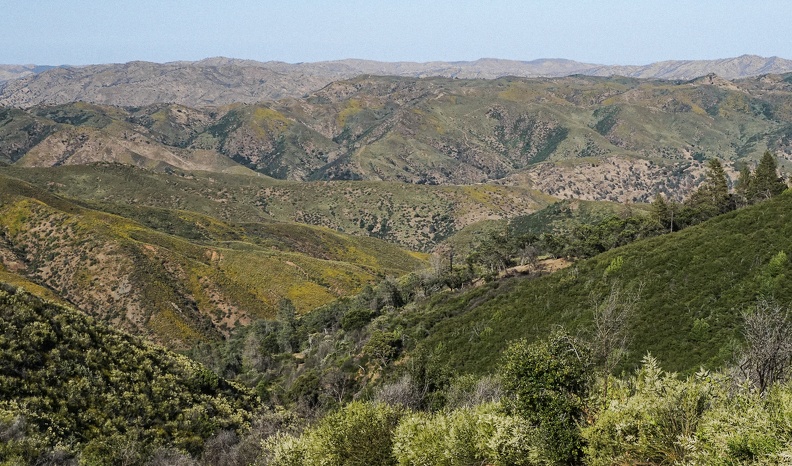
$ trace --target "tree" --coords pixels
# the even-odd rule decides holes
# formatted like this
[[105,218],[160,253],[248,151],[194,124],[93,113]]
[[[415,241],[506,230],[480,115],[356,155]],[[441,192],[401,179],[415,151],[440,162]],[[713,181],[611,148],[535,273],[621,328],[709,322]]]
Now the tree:
[[585,401],[588,395],[590,379],[589,374],[590,363],[582,343],[564,331],[559,331],[552,334],[548,339],[529,344],[524,340],[514,343],[505,351],[502,369],[502,379],[505,392],[509,396],[508,405],[511,412],[520,416],[539,429],[548,462],[558,464],[574,464],[581,458],[582,444],[578,425],[583,420]]
[[749,201],[756,202],[770,198],[779,194],[785,190],[787,186],[783,179],[778,175],[777,166],[775,159],[769,151],[766,151],[763,156],[757,168],[754,176],[747,192]]
[[362,348],[363,353],[370,356],[378,363],[381,368],[386,366],[390,361],[396,357],[401,347],[401,337],[396,331],[390,332],[375,329],[372,333],[368,341]]
[[279,301],[276,319],[280,325],[277,337],[280,348],[282,352],[291,352],[295,350],[296,342],[296,331],[297,325],[296,314],[296,310],[292,302],[285,298]]
[[364,403],[355,401],[324,417],[316,426],[305,435],[306,447],[306,465],[339,466],[386,466],[395,465],[395,460],[391,453],[393,433],[403,413],[401,409],[381,403]]
[[760,393],[765,393],[774,383],[786,380],[792,360],[792,321],[789,310],[772,301],[760,300],[753,309],[743,313],[744,325],[743,332],[745,343],[740,360],[740,368],[744,376],[756,386]]
[[674,227],[675,216],[677,208],[677,204],[672,201],[670,202],[666,202],[662,195],[658,193],[655,197],[651,204],[651,213],[652,219],[658,223],[663,229],[673,233]]
[[722,214],[734,209],[734,202],[729,192],[728,181],[725,171],[720,162],[716,159],[710,159],[707,165],[707,170],[704,181],[697,191],[685,202],[685,207],[683,211],[683,215],[686,224],[696,224],[718,215]]

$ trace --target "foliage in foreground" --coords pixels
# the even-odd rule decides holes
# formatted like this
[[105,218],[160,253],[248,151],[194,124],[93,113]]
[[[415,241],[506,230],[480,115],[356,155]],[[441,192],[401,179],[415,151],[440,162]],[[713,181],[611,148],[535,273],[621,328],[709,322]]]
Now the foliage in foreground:
[[[784,464],[792,459],[792,393],[788,362],[763,392],[750,369],[710,373],[704,370],[684,378],[662,370],[654,358],[646,357],[636,374],[601,382],[601,374],[586,356],[594,345],[561,331],[537,342],[516,341],[502,355],[499,378],[503,391],[491,390],[492,379],[459,378],[441,389],[444,408],[404,403],[385,386],[363,398],[381,400],[344,403],[303,430],[293,412],[256,413],[250,396],[185,358],[137,342],[134,338],[108,330],[75,312],[5,286],[0,295],[0,343],[2,350],[0,421],[0,461],[8,464],[55,463],[154,465],[164,464],[361,465],[406,466],[432,465],[461,466],[484,464],[495,466],[609,464]],[[761,303],[744,317],[763,316],[789,321],[788,313],[772,313]],[[751,351],[751,338],[747,338],[743,354],[762,357]],[[746,324],[746,336],[754,330]]]
[[214,373],[187,358],[144,343],[134,337],[106,328],[76,311],[45,301],[3,284],[0,290],[0,438],[0,461],[27,463],[38,457],[60,451],[65,457],[79,452],[82,463],[93,464],[131,462],[121,456],[142,456],[161,446],[171,447],[194,454],[200,454],[206,440],[223,429],[242,432],[249,426],[255,405],[254,397],[246,390],[217,377]]
[[726,372],[713,373],[703,370],[684,378],[662,370],[656,359],[648,355],[635,374],[617,379],[607,394],[598,389],[580,401],[587,415],[568,426],[581,449],[574,457],[560,457],[558,447],[552,443],[542,419],[548,412],[510,413],[507,406],[520,396],[513,392],[501,401],[432,412],[412,411],[373,402],[354,402],[337,410],[300,435],[275,435],[264,442],[260,459],[271,465],[336,465],[463,466],[481,464],[496,466],[587,464],[594,466],[620,464],[675,465],[788,464],[792,459],[792,383],[777,384],[765,395]]
[[690,464],[713,465],[738,464],[785,464],[792,459],[792,384],[778,384],[765,396],[755,389],[743,384],[735,385],[739,381],[721,373],[713,373],[703,370],[684,379],[661,370],[655,358],[646,357],[643,365],[633,377],[619,380],[607,398],[592,401],[604,407],[597,413],[593,422],[582,429],[582,435],[587,443],[586,451],[588,463],[592,465],[633,464]]

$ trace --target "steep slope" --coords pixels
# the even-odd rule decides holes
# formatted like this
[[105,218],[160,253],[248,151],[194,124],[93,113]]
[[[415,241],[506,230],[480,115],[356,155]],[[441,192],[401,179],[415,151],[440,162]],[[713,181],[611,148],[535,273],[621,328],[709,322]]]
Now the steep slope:
[[627,293],[641,291],[635,313],[629,323],[631,339],[628,364],[635,364],[648,352],[657,357],[672,371],[694,371],[701,365],[712,368],[730,362],[741,331],[740,312],[755,304],[759,297],[772,298],[785,305],[792,301],[792,267],[786,255],[792,248],[792,193],[787,193],[761,204],[733,212],[679,232],[637,242],[577,263],[572,267],[535,280],[518,278],[500,281],[462,293],[445,295],[429,301],[422,309],[423,328],[430,328],[430,336],[419,345],[458,370],[484,372],[495,370],[499,355],[509,341],[520,338],[540,339],[558,324],[583,334],[592,327],[592,308],[615,288],[624,298]]
[[207,134],[215,141],[216,150],[239,163],[259,172],[281,179],[307,180],[341,150],[336,142],[270,108],[260,105],[243,105],[232,108],[211,126],[207,130],[199,141],[204,144],[209,141]]
[[[576,77],[539,80],[504,78],[492,81],[360,77],[353,80],[334,83],[303,100],[278,102],[275,108],[347,148],[315,175],[325,178],[395,180],[417,183],[474,183],[511,176],[522,182],[533,182],[546,192],[563,195],[619,197],[623,200],[646,199],[648,193],[660,191],[684,191],[697,178],[701,161],[711,157],[752,161],[769,148],[787,160],[790,93],[781,86],[769,83],[763,91],[748,90],[726,80],[706,79],[689,82],[650,81],[619,78]],[[610,181],[605,169],[596,170],[601,161],[618,170]],[[664,171],[673,177],[658,177]]]
[[577,74],[603,76],[617,75],[643,78],[690,79],[712,73],[731,79],[774,73],[792,72],[792,61],[779,58],[744,55],[739,57],[717,60],[680,60],[633,66],[609,66],[583,63],[561,59],[542,59],[530,61],[518,61],[487,58],[469,62],[390,63],[361,60],[344,60],[325,62],[291,64],[279,62],[262,62],[224,58],[214,58],[193,62],[173,62],[161,64],[137,61],[124,64],[111,64],[76,67],[61,67],[47,70],[42,67],[0,65],[0,84],[4,78],[9,80],[0,91],[0,105],[22,107],[44,104],[61,104],[81,100],[95,103],[128,106],[143,106],[156,103],[169,102],[190,106],[223,105],[240,102],[248,103],[292,97],[299,97],[319,89],[332,82],[365,74],[411,77],[441,77],[471,79],[493,79],[505,76],[534,77],[559,77]]
[[[174,347],[183,347],[195,341],[218,338],[237,325],[246,323],[254,318],[273,317],[281,299],[290,299],[299,313],[322,304],[357,291],[381,275],[399,275],[422,266],[421,257],[374,239],[354,238],[321,228],[292,224],[234,225],[203,215],[189,212],[94,204],[89,207],[55,196],[16,179],[0,176],[0,234],[5,268],[54,290],[61,296],[98,318],[116,326]],[[128,218],[104,212],[113,211]]]
[[158,446],[173,446],[198,454],[204,441],[221,429],[243,430],[248,424],[258,403],[249,392],[218,377],[197,363],[149,344],[129,335],[113,330],[70,308],[59,306],[0,282],[0,371],[0,423],[4,434],[0,460],[9,464],[35,464],[46,459],[51,450],[59,450],[60,459],[82,453],[82,462],[112,461],[120,464],[122,457],[149,453]]
[[24,166],[50,166],[84,164],[105,161],[162,169],[205,170],[243,173],[248,171],[212,148],[185,149],[186,141],[205,129],[212,117],[204,112],[173,106],[155,106],[132,112],[120,108],[77,103],[52,107],[38,107],[27,112],[6,108],[0,115],[0,160]]

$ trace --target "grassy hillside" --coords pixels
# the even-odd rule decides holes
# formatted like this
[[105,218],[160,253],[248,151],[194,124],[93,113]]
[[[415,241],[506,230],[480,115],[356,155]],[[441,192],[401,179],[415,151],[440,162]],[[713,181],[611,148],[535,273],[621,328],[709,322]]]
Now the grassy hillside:
[[630,156],[678,164],[713,157],[756,160],[766,148],[787,154],[790,89],[782,79],[733,83],[717,79],[677,82],[620,78],[571,77],[558,79],[535,79],[505,78],[489,80],[410,79],[366,76],[330,85],[301,101],[275,103],[277,110],[345,145],[355,147],[322,169],[322,176],[335,178],[353,175],[365,179],[395,179],[413,182],[467,183],[502,177],[547,161],[555,162]]
[[212,117],[205,112],[178,106],[155,105],[139,111],[77,102],[65,105],[36,107],[27,111],[8,109],[0,110],[0,134],[4,142],[0,146],[0,160],[24,166],[40,166],[75,165],[99,162],[115,162],[150,168],[166,169],[208,170],[222,172],[250,172],[229,158],[210,148],[197,147],[188,149],[185,141],[204,131]]
[[60,459],[80,453],[86,465],[98,461],[120,464],[124,460],[138,465],[141,456],[159,446],[173,446],[197,454],[202,449],[204,441],[222,429],[243,431],[249,424],[257,401],[247,391],[222,379],[190,360],[106,327],[76,311],[46,301],[5,284],[0,284],[0,374],[0,422],[4,435],[0,453],[0,460],[6,464],[36,464],[58,449]]
[[319,227],[271,222],[263,223],[233,224],[193,212],[96,203],[82,205],[51,194],[17,179],[0,176],[0,257],[7,268],[31,281],[44,285],[91,314],[114,325],[178,348],[195,341],[217,338],[235,326],[257,318],[272,317],[281,299],[290,299],[299,312],[305,312],[320,305],[352,293],[386,275],[397,276],[423,266],[422,256],[372,238],[356,238]]
[[756,302],[760,296],[771,296],[785,305],[792,301],[792,267],[786,257],[792,247],[792,194],[786,194],[758,205],[733,212],[679,232],[637,242],[605,253],[548,276],[533,280],[516,278],[497,282],[459,294],[445,294],[431,300],[411,317],[432,330],[420,346],[437,353],[438,359],[462,371],[493,372],[504,346],[510,341],[520,338],[536,339],[545,336],[554,326],[563,325],[576,333],[590,331],[593,305],[615,288],[624,292],[641,290],[636,313],[630,322],[631,339],[629,363],[633,364],[649,351],[671,370],[691,371],[702,365],[715,368],[730,361],[735,343],[740,339],[740,312]]
[[25,180],[55,193],[73,198],[121,205],[128,204],[192,211],[235,223],[265,223],[273,220],[304,223],[326,227],[352,235],[378,238],[416,250],[426,250],[466,226],[481,220],[507,218],[536,211],[555,199],[523,186],[508,187],[488,184],[469,186],[437,186],[374,182],[292,182],[278,181],[267,177],[195,172],[176,172],[172,175],[113,164],[95,164],[88,166],[69,166],[41,169],[26,169],[15,167],[1,167],[0,172]]

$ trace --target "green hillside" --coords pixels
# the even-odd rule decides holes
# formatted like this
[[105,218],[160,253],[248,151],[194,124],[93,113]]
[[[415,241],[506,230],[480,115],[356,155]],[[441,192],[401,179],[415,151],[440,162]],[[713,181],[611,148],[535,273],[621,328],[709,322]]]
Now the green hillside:
[[0,172],[29,182],[54,193],[76,199],[121,205],[133,205],[191,211],[234,223],[265,223],[273,220],[317,225],[356,236],[369,236],[395,243],[414,250],[429,250],[436,244],[457,231],[480,220],[508,218],[536,211],[556,199],[524,186],[505,186],[485,184],[470,186],[438,186],[375,182],[291,182],[274,180],[268,177],[199,172],[176,172],[169,174],[114,164],[94,164],[87,166],[68,166],[45,168],[0,167]]
[[0,427],[4,435],[0,446],[0,461],[4,464],[37,464],[49,457],[56,462],[78,454],[83,464],[138,464],[157,447],[175,447],[198,455],[205,441],[220,430],[242,431],[250,425],[257,402],[249,392],[222,379],[190,360],[104,326],[74,310],[54,304],[4,284],[0,284]]
[[637,242],[577,263],[567,269],[536,279],[511,279],[492,283],[463,293],[439,295],[421,308],[416,318],[431,329],[428,337],[418,346],[437,353],[436,358],[461,371],[492,372],[508,341],[520,338],[536,339],[544,336],[556,326],[562,325],[574,332],[590,331],[593,305],[613,290],[640,292],[636,313],[630,323],[631,342],[629,364],[634,364],[648,352],[659,358],[670,371],[693,371],[700,365],[714,369],[730,361],[734,346],[740,337],[740,312],[755,303],[759,296],[770,296],[785,304],[792,301],[791,266],[786,256],[792,247],[792,193],[785,193],[777,198],[724,215],[682,231]]
[[644,216],[650,207],[646,204],[622,204],[610,202],[598,201],[565,200],[550,205],[543,209],[531,214],[515,217],[510,220],[508,227],[511,235],[540,235],[544,233],[552,233],[570,230],[574,227],[583,224],[595,224],[608,218],[614,216],[625,218],[632,216]]
[[343,296],[353,294],[383,276],[398,276],[422,267],[424,257],[376,239],[353,237],[319,227],[278,222],[234,224],[193,212],[99,203],[82,204],[54,195],[17,179],[0,176],[0,260],[19,277],[43,285],[92,315],[120,327],[174,347],[182,347],[196,341],[219,338],[236,326],[258,318],[273,317],[280,300],[289,299],[300,314]]

